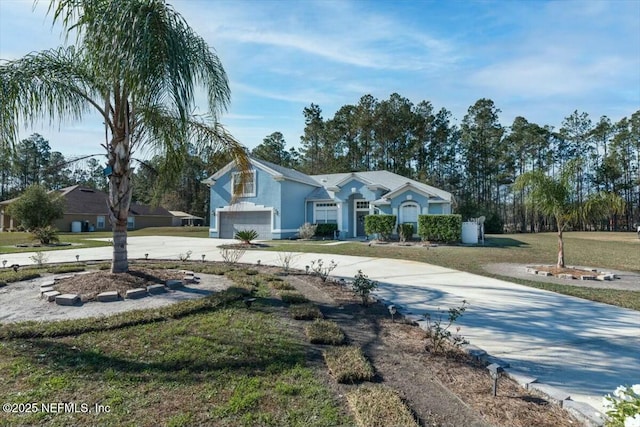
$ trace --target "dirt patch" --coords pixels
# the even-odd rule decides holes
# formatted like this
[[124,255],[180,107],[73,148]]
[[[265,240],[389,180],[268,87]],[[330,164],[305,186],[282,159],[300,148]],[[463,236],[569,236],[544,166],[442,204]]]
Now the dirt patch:
[[92,301],[96,300],[97,295],[103,292],[112,291],[117,291],[122,298],[128,289],[143,288],[155,284],[164,284],[167,280],[176,279],[181,280],[183,275],[176,271],[156,269],[135,268],[125,273],[112,273],[108,271],[99,271],[82,274],[77,274],[63,279],[56,282],[54,289],[62,293],[79,294],[83,302]]
[[[499,380],[498,394],[495,398],[492,393],[492,381],[485,367],[461,352],[450,349],[446,354],[430,354],[425,349],[426,335],[423,330],[396,318],[393,323],[386,307],[381,304],[374,304],[365,308],[359,304],[359,299],[346,288],[334,283],[323,283],[319,278],[303,275],[292,275],[285,278],[308,298],[318,304],[326,317],[337,322],[347,335],[349,343],[361,346],[366,356],[372,363],[376,372],[376,381],[381,382],[397,390],[424,426],[486,426],[490,425],[515,427],[544,426],[575,426],[581,423],[559,407],[550,403],[541,396],[528,392],[506,377]],[[347,385],[337,384],[340,394],[344,394],[357,385]]]

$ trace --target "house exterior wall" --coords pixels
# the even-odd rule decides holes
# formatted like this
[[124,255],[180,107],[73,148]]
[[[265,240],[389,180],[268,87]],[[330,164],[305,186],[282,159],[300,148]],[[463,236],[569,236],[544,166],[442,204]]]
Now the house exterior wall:
[[293,237],[297,234],[299,228],[305,221],[305,198],[314,188],[305,184],[293,181],[280,181],[281,194],[280,198],[281,202],[276,216],[277,226],[273,234],[274,239]]
[[291,237],[295,235],[298,229],[304,222],[304,199],[313,190],[311,186],[293,181],[285,180],[276,180],[267,172],[255,166],[255,197],[241,197],[237,199],[236,203],[231,206],[232,192],[231,184],[233,172],[238,171],[234,167],[227,173],[220,177],[210,188],[211,200],[211,226],[209,235],[216,238],[220,236],[218,212],[222,209],[233,210],[234,205],[240,206],[245,210],[270,210],[272,214],[272,238],[277,239]]
[[[62,216],[64,217],[53,222],[53,226],[62,232],[71,232],[72,222],[78,221],[83,222],[88,221],[89,225],[94,227],[94,231],[109,231],[112,229],[108,218],[108,214],[106,213],[103,215],[99,215],[105,217],[105,227],[102,229],[97,229],[97,219],[98,215],[92,214],[66,214]],[[170,216],[134,215],[134,229],[138,229],[150,227],[165,227],[172,226],[172,217]]]

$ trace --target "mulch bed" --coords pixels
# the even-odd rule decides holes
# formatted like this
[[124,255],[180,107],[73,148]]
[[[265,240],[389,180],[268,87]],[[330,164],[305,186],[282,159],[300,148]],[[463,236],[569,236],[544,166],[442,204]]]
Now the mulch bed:
[[[366,356],[372,363],[376,372],[376,380],[397,390],[424,426],[484,426],[488,425],[511,427],[574,427],[582,424],[560,407],[549,402],[542,396],[528,391],[506,377],[500,378],[497,397],[492,395],[492,381],[484,365],[474,360],[465,353],[454,348],[448,348],[444,354],[431,354],[426,349],[426,332],[416,326],[405,322],[397,315],[393,323],[386,307],[378,303],[366,307],[360,306],[360,300],[347,288],[336,283],[322,282],[319,278],[305,275],[289,275],[286,279],[312,301],[317,303],[327,318],[336,322],[347,335],[349,344],[361,346]],[[346,394],[353,386],[340,384],[336,386],[341,394]]]
[[54,289],[62,293],[71,293],[80,295],[83,302],[95,300],[98,294],[109,291],[117,291],[122,296],[130,289],[141,288],[155,284],[164,284],[166,280],[175,279],[182,280],[182,275],[176,271],[156,269],[139,268],[135,268],[125,273],[119,273],[115,274],[108,271],[100,271],[74,275],[56,282]]

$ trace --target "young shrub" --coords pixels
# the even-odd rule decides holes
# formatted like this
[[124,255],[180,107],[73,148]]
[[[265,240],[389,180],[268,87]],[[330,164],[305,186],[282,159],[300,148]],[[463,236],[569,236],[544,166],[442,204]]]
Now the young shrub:
[[278,293],[284,303],[293,304],[307,303],[309,301],[304,295],[297,291],[293,290],[283,290]]
[[322,353],[330,373],[338,383],[353,383],[365,381],[370,381],[374,375],[373,367],[365,357],[360,347],[354,346],[349,346],[345,347],[331,348]]
[[310,268],[313,273],[321,278],[324,283],[327,279],[330,273],[337,267],[337,263],[335,263],[332,259],[327,266],[324,265],[324,261],[321,259],[316,260],[312,260],[311,263]]
[[42,244],[47,245],[59,242],[58,234],[58,230],[52,226],[48,225],[46,226],[33,229],[32,233],[35,239],[39,241]]
[[365,218],[365,231],[367,235],[376,234],[378,235],[380,240],[386,241],[390,239],[396,224],[396,215],[366,215]]
[[240,240],[243,244],[250,245],[252,240],[253,240],[257,239],[259,235],[257,231],[253,230],[240,230],[235,233],[234,237],[236,240]]
[[298,230],[298,235],[300,239],[307,240],[311,239],[315,236],[317,227],[317,225],[308,223],[304,223]]
[[413,237],[414,232],[414,228],[413,224],[409,223],[398,224],[398,231],[399,237],[401,242],[405,242]]
[[418,427],[419,425],[409,409],[404,403],[396,391],[384,385],[361,386],[346,395],[347,401],[355,416],[358,427],[380,427],[393,426]]
[[462,216],[457,214],[455,215],[418,215],[418,233],[423,240],[442,242],[457,242],[461,240],[462,228]]
[[305,329],[306,334],[310,342],[314,344],[342,345],[346,339],[345,335],[336,322],[320,319],[316,319],[312,324],[308,325]]
[[456,327],[456,334],[452,333],[450,329],[453,325],[464,313],[468,304],[464,299],[461,306],[454,308],[449,308],[446,321],[443,319],[444,313],[442,310],[438,310],[437,316],[432,317],[428,312],[425,316],[427,323],[427,340],[433,353],[439,353],[443,350],[445,342],[448,342],[457,348],[469,343],[459,332],[460,328]]
[[363,275],[362,270],[358,270],[358,272],[355,277],[352,286],[354,293],[361,297],[362,301],[362,305],[366,307],[368,304],[369,296],[372,290],[376,289],[378,286],[377,282],[370,280],[367,275]]
[[289,271],[293,264],[293,261],[298,255],[291,252],[278,252],[278,257],[279,263],[282,268],[285,275],[289,273]]
[[289,311],[292,318],[296,320],[310,320],[321,319],[324,317],[321,311],[316,305],[312,304],[294,304],[289,307]]
[[39,268],[48,261],[48,256],[45,252],[41,251],[40,251],[38,252],[37,252],[33,255],[29,257]]
[[219,250],[224,263],[228,265],[232,265],[236,264],[245,253],[244,249],[223,248]]

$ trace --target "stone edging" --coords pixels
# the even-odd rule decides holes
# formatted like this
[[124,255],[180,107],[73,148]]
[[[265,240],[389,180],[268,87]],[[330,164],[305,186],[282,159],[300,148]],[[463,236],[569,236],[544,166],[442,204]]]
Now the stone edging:
[[[150,285],[143,288],[128,289],[123,297],[116,291],[108,291],[98,294],[96,298],[96,302],[112,302],[121,301],[125,299],[133,299],[142,298],[151,295],[155,295],[167,292],[167,290],[175,290],[183,287],[188,284],[198,284],[201,277],[195,276],[194,271],[181,270],[177,273],[184,275],[182,280],[173,279],[165,281],[165,284],[158,284]],[[79,305],[81,301],[80,295],[76,294],[62,294],[54,289],[56,281],[73,277],[73,275],[62,275],[60,276],[54,276],[53,280],[47,280],[40,285],[40,297],[49,302],[54,302],[58,305],[71,306]]]

